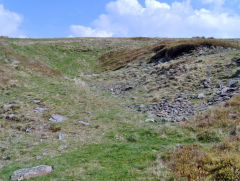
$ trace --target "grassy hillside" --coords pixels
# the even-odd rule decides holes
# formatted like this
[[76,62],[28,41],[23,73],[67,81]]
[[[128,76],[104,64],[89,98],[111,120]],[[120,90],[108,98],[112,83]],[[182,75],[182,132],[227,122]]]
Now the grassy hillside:
[[[188,50],[183,49],[162,63],[160,54],[163,48],[159,48],[164,44],[166,51],[170,51],[194,40],[177,40],[142,38],[78,38],[74,39],[0,39],[0,180],[10,180],[10,176],[15,170],[42,165],[51,165],[54,170],[50,174],[29,180],[161,180],[239,180],[240,170],[240,154],[239,129],[240,99],[239,72],[240,54],[237,40],[206,40],[214,43],[207,46],[200,44]],[[49,120],[54,114],[58,114],[68,118],[62,122],[53,122]]]

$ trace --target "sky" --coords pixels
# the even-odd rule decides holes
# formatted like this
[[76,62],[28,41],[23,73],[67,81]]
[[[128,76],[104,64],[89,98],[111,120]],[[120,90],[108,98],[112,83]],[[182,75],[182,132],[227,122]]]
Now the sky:
[[47,38],[70,37],[134,37],[138,36],[155,37],[189,37],[200,36],[222,38],[240,38],[240,0],[0,0],[0,35],[4,36],[24,38]]

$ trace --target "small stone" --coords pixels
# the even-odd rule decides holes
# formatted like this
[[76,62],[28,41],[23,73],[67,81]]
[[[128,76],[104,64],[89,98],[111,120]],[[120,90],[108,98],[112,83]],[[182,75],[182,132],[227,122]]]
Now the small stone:
[[38,160],[42,159],[42,156],[36,156],[36,160]]
[[168,148],[166,147],[161,147],[158,149],[162,150],[166,150]]
[[238,83],[238,81],[236,80],[230,79],[227,84],[227,87],[236,87]]
[[3,167],[4,166],[0,164],[0,171]]
[[230,89],[229,87],[226,87],[221,90],[221,95],[222,95],[228,92]]
[[66,136],[66,134],[59,134],[58,137],[59,140],[63,140]]
[[3,112],[7,112],[11,110],[12,106],[13,105],[7,104],[5,104],[2,106]]
[[45,108],[40,107],[36,107],[34,110],[34,112],[38,114],[42,114],[45,110]]
[[31,128],[27,128],[26,127],[25,132],[30,133],[31,132]]
[[198,94],[198,99],[202,99],[206,96],[202,93]]
[[83,121],[79,121],[79,124],[86,126],[89,126],[91,124]]
[[148,122],[153,122],[154,124],[155,120],[154,118],[148,118],[150,119],[146,119],[145,122],[150,123]]
[[14,118],[15,116],[15,114],[10,114],[6,116],[6,119],[10,120]]
[[180,116],[179,121],[187,121],[187,118],[185,117],[181,117]]
[[165,117],[167,118],[162,118],[162,121],[165,122],[171,122],[171,118],[169,118]]
[[9,155],[4,155],[3,157],[2,155],[2,160],[11,160],[11,156]]
[[63,150],[67,148],[67,145],[62,145],[58,147],[59,152],[60,151]]
[[48,120],[52,122],[58,122],[56,123],[62,122],[68,120],[68,118],[64,116],[57,114],[53,114],[51,118]]
[[25,179],[33,178],[41,176],[46,175],[52,172],[52,167],[50,166],[44,165],[40,165],[42,166],[39,166],[31,168],[21,169],[14,172],[11,176],[11,180],[17,180],[19,181]]
[[6,103],[8,104],[17,104],[17,101],[10,101],[8,102]]
[[42,101],[38,100],[33,100],[33,102],[36,104],[38,104]]

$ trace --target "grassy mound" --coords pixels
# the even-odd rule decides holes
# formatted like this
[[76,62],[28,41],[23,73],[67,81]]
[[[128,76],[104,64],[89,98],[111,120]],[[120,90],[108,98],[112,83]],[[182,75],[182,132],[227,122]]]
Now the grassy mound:
[[224,41],[212,39],[189,39],[189,40],[169,41],[165,42],[165,43],[155,47],[155,48],[152,50],[156,52],[156,55],[153,56],[150,61],[150,63],[160,61],[158,60],[163,59],[164,62],[167,62],[169,60],[177,57],[184,54],[184,53],[188,53],[200,47],[209,47],[207,48],[214,47],[234,48],[240,48],[238,45],[229,43]]
[[156,62],[162,59],[164,59],[164,61],[167,61],[173,58],[175,58],[185,53],[187,53],[200,47],[220,47],[229,48],[227,47],[234,48],[240,48],[238,45],[219,40],[211,39],[193,39],[173,40],[169,39],[167,40],[163,40],[159,43],[149,46],[141,48],[135,49],[123,49],[115,51],[111,51],[103,55],[99,58],[99,61],[101,66],[104,71],[109,70],[117,70],[127,65],[128,63],[133,62],[139,60],[146,60],[150,59],[150,63]]
[[21,67],[24,67],[28,72],[32,73],[36,73],[44,76],[57,77],[62,76],[60,71],[56,69],[54,69],[41,62],[37,60],[34,60],[25,56],[19,54],[14,51],[10,48],[2,45],[0,54],[3,60],[4,59],[8,61],[6,62],[14,62],[15,66],[12,66],[18,69]]

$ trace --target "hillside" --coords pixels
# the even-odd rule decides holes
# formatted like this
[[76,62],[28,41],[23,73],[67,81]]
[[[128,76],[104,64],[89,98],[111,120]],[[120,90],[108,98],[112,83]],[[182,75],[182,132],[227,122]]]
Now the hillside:
[[0,180],[9,180],[14,171],[25,168],[30,168],[42,165],[48,165],[52,167],[51,173],[29,180],[153,180],[240,180],[240,174],[240,63],[240,39],[223,40],[194,38],[190,39],[166,39],[137,37],[135,38],[80,38],[58,39],[16,39],[0,38]]

